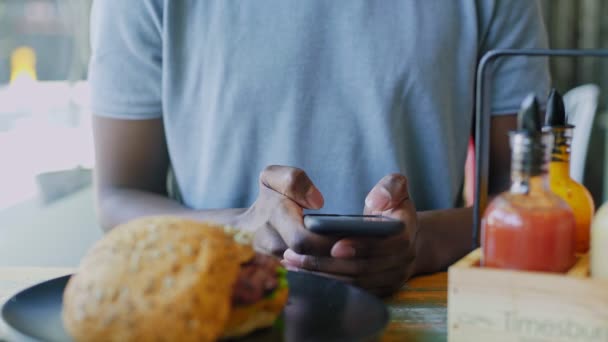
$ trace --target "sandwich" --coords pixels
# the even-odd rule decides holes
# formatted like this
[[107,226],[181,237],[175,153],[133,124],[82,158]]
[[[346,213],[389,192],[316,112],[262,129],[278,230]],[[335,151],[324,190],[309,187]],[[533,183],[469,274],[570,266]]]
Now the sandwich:
[[117,227],[91,248],[82,260],[76,275],[71,277],[64,292],[62,318],[66,331],[75,341],[214,341],[221,338],[237,338],[258,329],[271,326],[282,311],[287,301],[288,291],[285,271],[274,257],[256,253],[250,243],[251,239],[242,232],[231,228],[209,223],[203,223],[172,217],[149,217],[135,220]]

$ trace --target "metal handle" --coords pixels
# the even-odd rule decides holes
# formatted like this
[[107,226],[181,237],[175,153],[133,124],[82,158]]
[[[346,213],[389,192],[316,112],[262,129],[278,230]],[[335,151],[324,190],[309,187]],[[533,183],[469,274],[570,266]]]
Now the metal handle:
[[484,211],[487,205],[488,195],[489,147],[490,137],[490,103],[486,100],[491,92],[491,73],[485,73],[489,64],[499,58],[506,57],[591,57],[608,58],[608,49],[501,49],[488,51],[481,59],[477,71],[477,75],[475,97],[476,128],[475,137],[475,152],[476,158],[475,185],[473,241],[473,248],[479,247],[479,238],[481,219]]

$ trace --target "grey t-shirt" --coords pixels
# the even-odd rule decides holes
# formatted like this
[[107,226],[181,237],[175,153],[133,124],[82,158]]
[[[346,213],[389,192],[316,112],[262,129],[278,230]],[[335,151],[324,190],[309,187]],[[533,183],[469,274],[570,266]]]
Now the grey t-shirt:
[[[460,195],[467,142],[472,125],[475,71],[477,62],[486,51],[497,48],[546,47],[546,38],[538,3],[531,0],[357,0],[339,1],[317,0],[95,0],[92,24],[92,56],[90,70],[93,110],[96,115],[132,120],[163,118],[172,167],[185,204],[194,208],[246,207],[252,204],[258,193],[258,174],[267,164],[293,165],[304,169],[326,197],[325,212],[359,213],[370,188],[387,173],[399,172],[409,177],[411,193],[419,210],[454,207]],[[494,67],[492,109],[495,114],[513,113],[530,90],[545,97],[549,82],[546,60],[505,59]]]

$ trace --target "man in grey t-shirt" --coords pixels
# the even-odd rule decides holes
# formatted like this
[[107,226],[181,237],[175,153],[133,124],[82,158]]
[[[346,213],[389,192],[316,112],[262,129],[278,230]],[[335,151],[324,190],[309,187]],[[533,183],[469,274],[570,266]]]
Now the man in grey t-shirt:
[[[480,56],[490,49],[547,47],[538,2],[530,0],[423,0],[343,1],[303,0],[222,1],[103,0],[93,3],[91,81],[97,163],[98,199],[102,224],[107,229],[133,217],[151,214],[170,214],[229,223],[256,233],[256,247],[282,256],[285,265],[343,279],[379,293],[391,293],[413,274],[441,270],[469,250],[472,216],[470,208],[456,208],[461,191],[466,148],[472,122],[475,68]],[[529,91],[545,96],[549,81],[545,60],[509,59],[496,64],[493,69],[491,170],[493,191],[503,190],[508,179],[509,156],[506,131],[514,126],[518,104]],[[343,239],[338,241],[310,233],[303,227],[302,216],[304,209],[343,214],[378,213],[404,220],[408,231],[386,239]],[[169,167],[172,181],[180,196],[169,196],[166,180]]]

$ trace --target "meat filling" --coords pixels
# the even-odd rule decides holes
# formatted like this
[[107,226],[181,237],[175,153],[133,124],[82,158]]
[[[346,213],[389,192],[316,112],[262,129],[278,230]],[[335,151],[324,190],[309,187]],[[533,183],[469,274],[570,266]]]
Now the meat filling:
[[281,266],[278,260],[273,257],[256,253],[255,257],[248,262],[242,265],[236,282],[234,286],[232,300],[233,305],[238,306],[246,306],[258,302],[267,295],[273,292],[278,286],[278,280],[277,269]]

